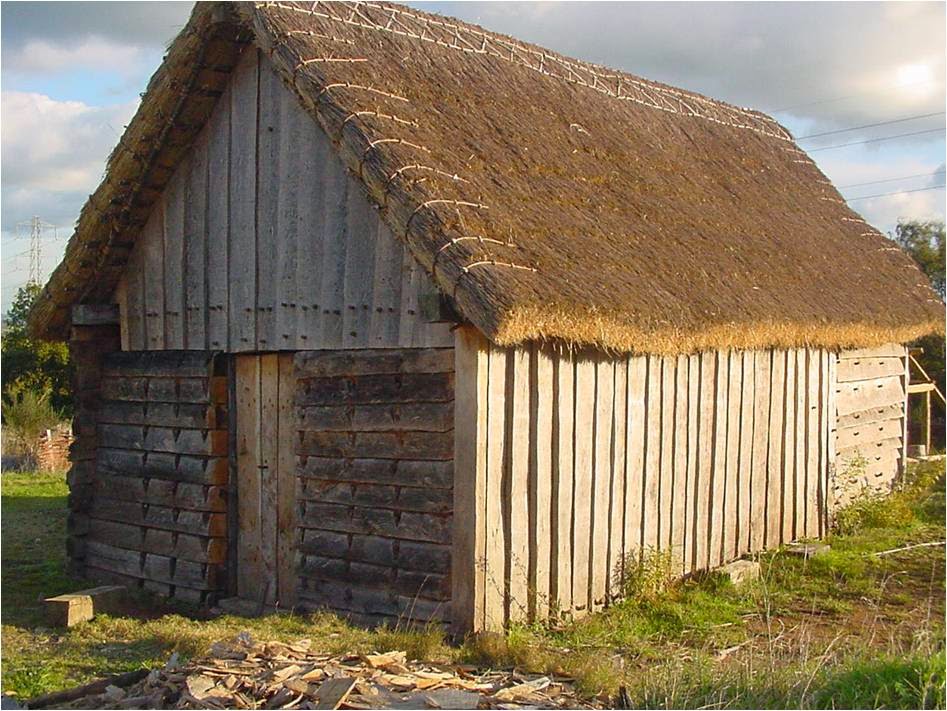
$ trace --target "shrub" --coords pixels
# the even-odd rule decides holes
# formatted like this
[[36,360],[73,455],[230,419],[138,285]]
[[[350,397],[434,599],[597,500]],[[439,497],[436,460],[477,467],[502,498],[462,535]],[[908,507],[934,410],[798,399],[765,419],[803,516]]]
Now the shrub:
[[654,601],[669,589],[676,579],[674,560],[671,550],[661,550],[651,547],[647,547],[638,554],[632,553],[626,557],[622,571],[617,572],[619,587],[626,599],[644,602]]
[[19,387],[13,389],[3,403],[2,418],[14,449],[26,459],[24,465],[29,468],[33,468],[37,465],[40,440],[46,430],[54,428],[62,419],[61,414],[52,406],[50,389],[37,390]]

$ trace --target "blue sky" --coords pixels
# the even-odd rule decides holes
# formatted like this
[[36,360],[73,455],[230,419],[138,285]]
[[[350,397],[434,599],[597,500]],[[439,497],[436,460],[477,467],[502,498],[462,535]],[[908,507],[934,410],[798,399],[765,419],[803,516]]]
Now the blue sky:
[[[834,132],[800,142],[856,209],[881,230],[891,231],[899,218],[944,219],[944,190],[927,188],[944,184],[945,4],[932,2],[866,3],[630,3],[416,2],[418,8],[461,18],[568,54],[772,113],[797,136]],[[192,4],[184,2],[4,2],[1,6],[0,82],[2,131],[2,195],[0,201],[3,311],[27,277],[26,240],[16,226],[36,214],[57,227],[44,237],[44,271],[48,273],[58,261],[83,203],[101,179],[106,157],[119,138],[170,41],[185,23]],[[873,140],[918,131],[932,132],[891,140]],[[840,148],[833,146],[862,140],[872,142]],[[886,194],[862,201],[853,198]]]

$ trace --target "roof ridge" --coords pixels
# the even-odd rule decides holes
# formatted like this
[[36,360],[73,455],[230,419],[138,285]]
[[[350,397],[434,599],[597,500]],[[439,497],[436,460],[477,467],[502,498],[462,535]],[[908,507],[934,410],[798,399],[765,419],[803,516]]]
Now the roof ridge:
[[[603,66],[532,46],[467,23],[440,20],[387,3],[358,0],[354,2],[327,2],[316,0],[307,8],[280,0],[267,0],[255,3],[256,8],[274,7],[375,31],[389,32],[468,53],[487,54],[528,68],[549,77],[590,88],[617,100],[630,101],[669,113],[689,116],[791,142],[793,138],[778,122],[762,113],[738,107],[694,93],[672,87]],[[453,32],[452,42],[426,32],[431,27],[445,28]],[[377,10],[389,14],[384,24],[368,15],[367,10]],[[348,17],[339,16],[329,8],[345,7],[350,11]],[[401,17],[423,24],[420,30],[402,23]],[[479,46],[465,37],[461,33],[479,38]],[[700,103],[706,107],[702,112],[690,103]],[[504,46],[505,51],[499,52],[491,43]],[[547,68],[547,62],[553,65],[553,69]]]

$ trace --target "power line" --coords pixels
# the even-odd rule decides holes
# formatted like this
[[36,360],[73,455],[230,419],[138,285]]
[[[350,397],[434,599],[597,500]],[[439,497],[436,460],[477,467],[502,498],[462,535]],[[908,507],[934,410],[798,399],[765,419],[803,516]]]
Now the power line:
[[780,113],[793,109],[841,101],[866,95],[876,94],[880,91],[886,91],[890,89],[906,88],[935,83],[936,79],[932,78],[909,83],[897,83],[888,85],[877,89],[873,89],[846,95],[816,100],[783,107],[778,109],[772,109],[766,111],[769,113]]
[[838,189],[852,188],[883,183],[893,182],[922,177],[931,177],[945,173],[944,168],[936,171],[927,173],[904,176],[899,177],[873,181],[869,181],[860,183],[837,186]]
[[927,130],[907,133],[888,136],[841,144],[817,148],[808,149],[809,153],[813,152],[864,144],[885,141],[900,138],[938,132],[943,132],[945,128],[936,128]]
[[926,118],[943,115],[947,112],[941,111],[886,121],[823,132],[800,137],[795,140],[803,140],[846,132],[875,127],[899,123]]
[[867,199],[890,196],[894,195],[912,193],[945,188],[945,185],[939,185],[937,186],[933,186],[909,190],[896,191],[887,193],[863,196],[847,199],[846,202],[850,202]]

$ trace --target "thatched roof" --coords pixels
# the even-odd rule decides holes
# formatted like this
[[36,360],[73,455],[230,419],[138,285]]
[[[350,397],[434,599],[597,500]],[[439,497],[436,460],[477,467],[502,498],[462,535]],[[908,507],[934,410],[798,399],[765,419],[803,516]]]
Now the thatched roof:
[[627,351],[670,353],[720,347],[819,346],[838,348],[907,340],[943,328],[943,306],[911,259],[854,212],[782,126],[764,114],[579,61],[462,23],[393,4],[279,3],[200,4],[153,79],[138,112],[109,161],[107,177],[83,211],[64,260],[51,279],[32,317],[37,332],[50,338],[63,336],[71,303],[107,300],[150,206],[213,105],[242,46],[252,42],[266,52],[281,76],[327,133],[395,232],[465,317],[498,344],[547,339]]

